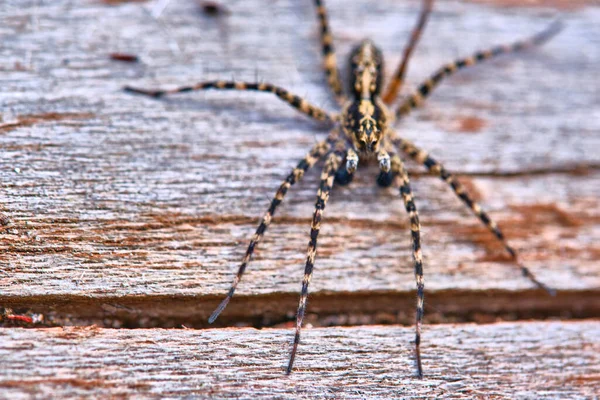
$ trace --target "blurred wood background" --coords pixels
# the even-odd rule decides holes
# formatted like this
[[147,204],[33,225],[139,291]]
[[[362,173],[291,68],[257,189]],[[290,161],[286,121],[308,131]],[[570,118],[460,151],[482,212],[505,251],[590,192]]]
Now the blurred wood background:
[[[426,380],[413,378],[410,326],[414,318],[414,285],[407,218],[397,191],[375,186],[376,167],[363,165],[351,186],[335,188],[325,213],[308,310],[306,328],[297,363],[298,372],[289,379],[282,375],[291,330],[222,329],[229,326],[288,327],[295,313],[319,171],[312,171],[288,194],[228,309],[211,330],[166,330],[158,328],[207,328],[207,317],[228,288],[257,223],[282,179],[327,128],[299,114],[270,94],[220,92],[190,93],[154,100],[122,93],[121,86],[172,87],[211,79],[260,80],[280,85],[329,110],[336,110],[322,73],[314,8],[309,1],[230,1],[221,15],[206,15],[197,1],[102,1],[72,2],[66,1],[4,1],[0,7],[0,150],[0,223],[0,308],[36,319],[33,325],[4,320],[0,333],[0,397],[97,396],[167,396],[242,397],[256,393],[276,397],[463,396],[587,397],[599,394],[598,341],[600,306],[600,97],[596,73],[600,60],[600,9],[595,1],[533,3],[523,8],[510,1],[440,1],[409,67],[407,93],[443,63],[487,47],[527,37],[560,17],[566,30],[540,49],[487,62],[445,81],[423,108],[396,125],[399,133],[434,154],[472,190],[539,278],[560,292],[554,299],[535,289],[506,259],[496,242],[442,182],[426,175],[420,166],[408,163],[422,220],[426,287],[426,322],[423,349]],[[358,40],[369,36],[384,50],[390,75],[399,59],[420,7],[420,1],[343,2],[327,1],[339,61],[344,67],[349,50]],[[137,63],[111,59],[111,53],[135,54]],[[344,328],[340,325],[393,325]],[[559,319],[550,324],[530,319]]]

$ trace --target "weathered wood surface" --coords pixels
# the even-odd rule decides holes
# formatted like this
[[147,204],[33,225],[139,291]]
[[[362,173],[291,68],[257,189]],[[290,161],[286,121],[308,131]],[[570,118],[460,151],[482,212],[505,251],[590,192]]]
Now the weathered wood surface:
[[[0,306],[44,315],[46,323],[127,327],[176,326],[201,327],[227,287],[260,215],[285,174],[325,130],[267,94],[211,93],[183,95],[159,101],[123,94],[122,85],[173,86],[215,78],[268,81],[285,87],[330,110],[334,107],[321,70],[313,6],[299,2],[230,1],[226,17],[214,19],[199,14],[197,2],[172,1],[156,20],[151,15],[153,1],[109,6],[100,1],[76,2],[3,1],[0,7],[0,210],[9,220],[0,220]],[[443,63],[477,49],[527,36],[545,27],[558,13],[567,25],[563,33],[539,50],[494,61],[453,77],[432,96],[425,108],[398,124],[400,133],[430,151],[466,181],[542,280],[562,291],[553,299],[535,290],[503,258],[500,249],[445,186],[409,163],[423,224],[428,322],[553,317],[592,317],[600,315],[600,203],[600,101],[597,78],[600,55],[599,8],[586,1],[571,2],[568,13],[561,7],[505,8],[512,1],[440,1],[408,71],[411,89]],[[483,325],[426,325],[423,348],[427,377],[422,383],[412,377],[412,328],[382,327],[307,329],[294,376],[282,376],[290,332],[281,330],[107,330],[99,328],[0,329],[0,397],[97,396],[203,396],[238,397],[254,393],[285,398],[305,396],[360,398],[370,396],[580,398],[598,397],[599,327],[597,321]],[[414,285],[405,212],[396,192],[375,187],[375,169],[362,166],[353,185],[335,189],[325,215],[307,320],[312,325],[411,322],[414,317]],[[218,323],[272,325],[293,318],[318,175],[314,170],[289,194],[234,299]],[[399,58],[419,7],[418,1],[343,2],[327,1],[340,60],[363,37],[372,37],[386,53],[390,71]],[[110,52],[137,54],[142,62],[133,65],[109,59]]]
[[289,330],[220,329],[216,330],[118,330],[90,327],[0,330],[0,358],[4,361],[0,373],[0,390],[5,398],[64,398],[68,396],[103,398],[149,398],[332,398],[445,398],[592,399],[600,396],[600,322],[583,322],[561,322],[503,323],[487,325],[468,324],[428,326],[425,333],[424,356],[425,379],[420,380],[414,377],[411,341],[413,333],[411,328],[371,326],[367,327],[307,329],[297,362],[298,370],[288,377],[283,373],[290,337]]
[[[130,325],[143,325],[143,314],[164,322],[171,316],[198,326],[228,286],[254,227],[284,175],[325,130],[267,94],[211,93],[182,95],[159,101],[128,95],[119,90],[123,85],[174,86],[204,79],[266,80],[285,87],[328,109],[334,108],[321,71],[313,6],[296,2],[270,2],[268,9],[248,1],[228,2],[229,15],[215,20],[199,14],[195,2],[171,2],[156,21],[149,13],[154,2],[108,6],[100,2],[4,2],[0,12],[2,30],[0,157],[1,209],[10,220],[0,236],[0,305],[101,322],[108,316],[128,313]],[[567,29],[540,50],[495,61],[452,78],[433,95],[426,108],[398,124],[399,131],[444,161],[448,168],[462,174],[540,279],[564,292],[554,300],[545,298],[503,260],[500,248],[444,185],[431,177],[415,176],[414,184],[423,223],[426,285],[430,310],[478,313],[487,308],[521,315],[532,308],[551,315],[593,316],[600,310],[599,286],[600,103],[596,73],[600,60],[599,8],[583,6],[562,15]],[[401,304],[411,316],[413,281],[406,217],[396,191],[376,188],[374,168],[363,167],[352,186],[336,189],[326,211],[311,292],[322,295],[313,311],[371,313],[385,296],[394,300],[380,305],[386,313]],[[316,187],[316,171],[291,191],[240,287],[229,316],[259,315],[269,310],[278,321],[294,311]],[[451,1],[439,3],[409,69],[411,88],[444,62],[480,48],[525,37],[545,27],[560,12],[551,8],[508,8]],[[357,40],[371,36],[382,48],[393,66],[398,60],[419,7],[418,2],[381,1],[376,4],[329,1],[331,23],[341,60]],[[141,63],[129,64],[110,60],[108,54],[117,51],[139,55]],[[369,299],[356,308],[351,297]]]

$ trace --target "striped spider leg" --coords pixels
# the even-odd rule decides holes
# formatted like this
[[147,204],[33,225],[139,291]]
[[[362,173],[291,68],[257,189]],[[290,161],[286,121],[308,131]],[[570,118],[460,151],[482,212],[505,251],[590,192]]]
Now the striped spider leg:
[[413,253],[414,271],[417,289],[416,323],[415,328],[415,355],[416,373],[419,378],[423,378],[423,372],[420,347],[421,339],[422,324],[424,312],[424,292],[423,259],[421,247],[420,226],[418,212],[410,184],[408,173],[400,157],[397,153],[394,143],[390,140],[390,136],[397,136],[391,129],[388,134],[384,137],[383,146],[386,149],[385,153],[389,155],[390,161],[390,168],[386,169],[386,165],[379,163],[380,171],[376,181],[379,186],[384,187],[394,186],[398,187],[409,217]]
[[319,230],[322,212],[327,200],[333,181],[344,184],[350,181],[357,168],[360,158],[367,160],[378,160],[380,171],[378,183],[383,186],[389,186],[396,177],[399,181],[400,192],[410,219],[415,273],[417,285],[417,318],[415,342],[417,373],[419,377],[423,376],[420,351],[420,344],[424,297],[424,285],[419,220],[408,177],[401,160],[388,139],[390,132],[389,124],[391,120],[389,111],[379,96],[381,87],[383,58],[380,51],[371,41],[365,40],[355,47],[350,56],[351,72],[349,86],[352,98],[344,107],[339,118],[339,123],[346,138],[348,147],[330,156],[329,162],[337,166],[345,153],[346,163],[340,166],[337,173],[326,164],[321,177],[321,187],[319,191],[311,232],[301,297],[297,316],[296,333],[287,373],[291,373],[300,336],[300,331],[305,309],[308,285],[312,272],[316,250],[316,240]]
[[417,90],[407,97],[396,110],[396,117],[400,119],[409,113],[413,109],[420,107],[433,90],[444,78],[452,75],[460,69],[472,66],[488,59],[504,54],[523,51],[542,44],[546,42],[562,30],[562,23],[559,21],[555,21],[544,30],[526,40],[518,41],[508,45],[500,45],[484,51],[478,51],[469,57],[456,60],[441,67],[428,79],[418,86]]
[[[426,98],[430,95],[435,87],[446,77],[450,76],[462,68],[472,66],[483,61],[502,54],[521,51],[543,44],[559,32],[562,28],[562,23],[555,22],[544,30],[528,39],[507,45],[496,46],[488,50],[475,52],[472,56],[454,61],[443,66],[427,80],[420,85],[416,91],[403,101],[396,111],[396,117],[399,119],[406,115],[413,109],[421,106]],[[472,211],[479,219],[495,236],[502,244],[522,273],[537,286],[554,296],[556,291],[539,281],[532,272],[518,261],[518,253],[507,242],[504,235],[497,225],[480,206],[472,198],[461,183],[441,165],[426,153],[407,140],[392,135],[392,140],[394,144],[411,158],[423,165],[434,175],[439,177],[450,185],[455,193]]]
[[414,271],[417,288],[416,323],[415,328],[415,359],[418,378],[423,378],[423,372],[420,347],[422,324],[424,312],[424,288],[423,265],[423,258],[421,248],[420,225],[418,213],[411,187],[408,174],[401,159],[397,153],[394,151],[390,152],[391,158],[391,166],[390,173],[392,178],[387,185],[380,182],[381,176],[386,172],[382,171],[378,179],[379,186],[388,186],[392,184],[394,180],[398,180],[399,190],[409,217],[413,253]]
[[545,290],[549,294],[554,296],[556,291],[538,280],[535,276],[529,269],[519,262],[517,251],[507,242],[503,233],[498,226],[472,197],[461,183],[438,162],[428,155],[429,154],[408,141],[400,138],[395,138],[393,143],[412,159],[425,166],[432,175],[437,176],[444,181],[449,184],[453,191],[497,239],[504,247],[511,257],[513,262],[521,269],[521,273],[541,289]]
[[389,105],[394,101],[402,86],[403,85],[409,60],[412,53],[418,42],[422,32],[424,29],[433,7],[433,0],[424,0],[421,13],[420,14],[417,23],[412,32],[408,44],[404,50],[401,62],[388,85],[384,95],[382,97],[384,102]]
[[[297,165],[281,184],[259,224],[249,244],[244,257],[239,267],[236,275],[225,298],[211,315],[208,322],[212,324],[226,307],[233,296],[238,285],[251,259],[255,249],[271,222],[277,208],[281,203],[289,188],[303,178],[306,171],[327,154],[332,144],[337,140],[338,130],[334,129],[330,134],[327,140],[317,143],[304,158]],[[337,117],[329,114],[325,111],[310,104],[299,96],[295,95],[280,87],[267,83],[253,83],[222,81],[207,81],[192,85],[169,90],[157,89],[143,89],[126,86],[125,91],[157,98],[166,95],[200,90],[213,89],[247,91],[257,91],[270,92],[308,116],[317,120],[330,122],[335,121]]]
[[[308,244],[304,275],[302,284],[301,293],[296,318],[296,329],[288,365],[286,372],[290,374],[292,369],[300,339],[300,334],[305,313],[308,294],[308,286],[312,276],[317,248],[317,240],[320,230],[324,210],[328,200],[334,181],[336,172],[340,165],[344,154],[343,150],[345,143],[341,141],[328,155],[321,174],[314,214],[311,222],[310,239]],[[340,151],[339,147],[343,148]]]
[[329,86],[333,92],[339,104],[342,105],[346,102],[346,98],[344,94],[336,59],[333,41],[328,22],[326,10],[321,0],[315,0],[315,4],[320,27],[320,38],[322,47],[323,65],[327,80]]
[[325,111],[309,103],[304,99],[291,93],[285,89],[268,83],[255,83],[239,82],[216,80],[218,81],[207,81],[198,83],[191,86],[185,86],[169,90],[155,89],[141,89],[128,86],[124,87],[125,91],[157,98],[166,95],[187,92],[211,89],[224,90],[251,91],[268,92],[275,94],[279,98],[309,117],[321,121],[332,121],[336,118],[332,116]]
[[518,261],[516,251],[508,244],[499,228],[470,196],[459,182],[438,163],[411,143],[399,137],[391,128],[392,123],[421,105],[443,78],[464,67],[470,66],[500,54],[522,50],[545,42],[560,30],[560,24],[554,24],[542,32],[527,40],[478,52],[472,56],[443,66],[391,113],[386,104],[392,104],[403,84],[409,60],[432,10],[433,0],[423,0],[423,7],[400,64],[385,94],[381,95],[383,83],[383,57],[379,49],[369,40],[364,40],[352,50],[349,59],[350,72],[347,92],[345,95],[341,82],[323,0],[314,0],[320,27],[320,36],[323,58],[323,66],[329,87],[342,107],[340,115],[332,115],[282,88],[266,83],[250,83],[226,81],[208,81],[171,90],[150,90],[125,87],[127,91],[154,97],[183,92],[212,89],[270,92],[311,118],[336,124],[327,139],[316,144],[292,171],[280,186],[259,224],[226,297],[208,319],[211,324],[225,308],[233,296],[257,245],[271,222],[274,214],[290,187],[301,179],[307,170],[319,161],[325,159],[312,220],[303,281],[296,319],[296,330],[286,373],[291,373],[300,340],[300,336],[317,249],[317,242],[324,210],[334,183],[347,184],[351,182],[361,160],[377,160],[380,171],[376,181],[380,186],[387,187],[395,183],[398,187],[410,220],[414,268],[417,291],[415,349],[417,376],[423,377],[420,348],[424,305],[424,284],[419,219],[407,172],[397,150],[401,151],[427,167],[429,171],[446,181],[463,201],[501,242],[525,275],[538,286],[553,294],[553,290],[538,281],[532,273]]
[[236,289],[254,252],[256,246],[264,234],[271,222],[277,208],[283,200],[290,187],[302,179],[306,171],[310,168],[328,152],[331,146],[329,141],[323,141],[314,145],[311,150],[297,165],[281,184],[259,224],[249,244],[244,257],[236,275],[225,298],[211,315],[208,321],[212,324],[226,307],[233,296]]

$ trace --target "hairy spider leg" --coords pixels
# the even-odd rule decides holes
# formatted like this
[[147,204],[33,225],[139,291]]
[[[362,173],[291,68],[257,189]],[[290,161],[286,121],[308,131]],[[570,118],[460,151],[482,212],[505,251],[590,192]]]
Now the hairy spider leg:
[[420,107],[436,86],[446,77],[453,75],[457,70],[477,64],[483,61],[494,57],[503,54],[521,51],[536,46],[543,44],[557,34],[562,28],[562,22],[556,21],[542,31],[528,39],[516,42],[512,44],[497,46],[485,51],[478,51],[469,57],[456,60],[443,66],[427,80],[420,85],[416,91],[403,101],[396,111],[396,117],[399,119],[405,116],[413,109]]
[[322,46],[323,65],[328,83],[334,94],[338,103],[341,105],[346,101],[343,91],[339,70],[337,66],[337,62],[333,42],[333,38],[330,31],[328,22],[327,13],[322,0],[315,0],[315,4],[320,25],[320,38]]
[[421,12],[416,25],[413,29],[408,44],[404,50],[402,60],[389,84],[385,93],[382,97],[382,100],[387,104],[391,104],[396,98],[403,84],[408,64],[412,53],[418,42],[422,32],[423,31],[433,7],[433,0],[424,0]]
[[310,238],[307,250],[307,255],[300,299],[297,312],[296,323],[296,329],[291,353],[287,370],[287,374],[291,373],[300,338],[302,323],[305,313],[308,294],[308,288],[311,278],[316,254],[317,244],[317,238],[320,230],[323,213],[333,185],[335,174],[338,169],[344,154],[336,151],[329,154],[321,174],[320,181],[320,185],[317,194],[317,199],[311,225]]
[[418,213],[414,200],[411,188],[408,174],[400,158],[397,154],[393,154],[391,162],[394,175],[400,178],[400,194],[404,202],[405,208],[409,216],[413,251],[414,268],[417,290],[417,296],[415,338],[415,352],[417,375],[419,378],[423,378],[423,373],[420,348],[421,338],[422,323],[424,311],[424,290],[423,263],[421,247],[420,230],[420,225]]
[[157,98],[161,97],[165,95],[200,90],[214,89],[223,90],[254,91],[274,93],[278,97],[304,114],[314,119],[322,121],[333,121],[335,118],[323,110],[309,103],[301,97],[297,96],[282,88],[268,83],[254,83],[226,81],[219,80],[217,81],[211,81],[201,82],[194,85],[181,87],[169,90],[151,89],[142,89],[125,86],[124,90],[128,92],[145,95]]
[[304,159],[300,161],[280,186],[270,204],[268,209],[264,215],[254,235],[251,240],[236,276],[233,281],[226,297],[209,318],[209,323],[213,323],[219,315],[226,307],[233,296],[238,284],[240,281],[251,258],[256,246],[264,234],[271,222],[277,208],[281,203],[290,187],[301,179],[307,170],[326,154],[330,147],[330,145],[327,141],[323,141],[316,144],[305,157]]
[[438,162],[432,158],[424,151],[418,148],[409,141],[402,139],[395,139],[395,144],[413,159],[427,168],[431,174],[439,177],[444,181],[449,184],[454,192],[471,210],[478,218],[494,235],[502,244],[511,257],[514,262],[521,270],[524,275],[537,286],[554,296],[556,291],[539,281],[530,270],[519,262],[516,250],[510,246],[506,240],[504,235],[497,225],[481,207],[478,203],[474,201],[462,184]]

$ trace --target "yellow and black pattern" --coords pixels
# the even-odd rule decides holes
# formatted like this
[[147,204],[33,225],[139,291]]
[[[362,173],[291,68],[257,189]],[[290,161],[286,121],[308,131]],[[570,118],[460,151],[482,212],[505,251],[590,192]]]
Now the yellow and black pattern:
[[358,152],[375,152],[379,151],[382,137],[386,131],[388,120],[383,104],[379,101],[375,102],[369,99],[361,99],[358,101],[352,102],[344,109],[340,119],[341,127],[346,136],[352,140],[354,149]]
[[411,34],[408,45],[404,50],[401,62],[392,79],[388,85],[386,92],[382,97],[382,100],[387,104],[391,104],[395,100],[403,85],[409,60],[412,53],[418,42],[433,7],[433,0],[423,0],[423,7],[416,25]]
[[322,172],[312,222],[300,299],[296,319],[296,330],[287,372],[291,372],[299,343],[303,319],[306,311],[308,288],[315,262],[317,242],[324,210],[333,184],[347,184],[351,182],[360,162],[379,161],[378,185],[385,187],[397,184],[410,220],[414,268],[417,291],[415,351],[418,377],[423,375],[420,350],[422,325],[424,310],[424,281],[419,218],[408,175],[398,154],[400,149],[449,184],[456,194],[503,245],[523,274],[538,286],[552,294],[555,292],[539,281],[526,267],[519,263],[516,251],[509,245],[500,229],[472,198],[461,184],[437,162],[426,153],[407,141],[397,138],[392,128],[394,117],[398,120],[415,108],[419,107],[441,81],[456,71],[501,54],[518,51],[543,43],[560,30],[560,24],[554,24],[542,32],[527,40],[478,52],[471,56],[443,66],[400,104],[395,113],[390,111],[387,105],[393,102],[400,90],[404,81],[409,60],[431,13],[433,0],[423,0],[423,7],[404,52],[402,60],[384,96],[380,96],[383,86],[383,54],[370,39],[364,40],[354,47],[349,58],[350,70],[346,97],[341,83],[326,11],[322,0],[314,0],[319,21],[324,67],[329,85],[339,102],[344,102],[340,115],[330,114],[282,88],[266,83],[251,83],[227,81],[207,81],[170,90],[150,90],[125,87],[126,91],[159,98],[163,95],[209,89],[270,92],[309,117],[335,124],[327,139],[315,145],[284,181],[277,191],[251,240],[226,297],[209,318],[210,323],[214,322],[230,301],[251,259],[255,249],[270,224],[277,209],[290,187],[301,179],[306,171],[320,160],[326,159]]
[[291,93],[285,89],[268,83],[254,83],[227,81],[217,80],[219,81],[211,81],[201,82],[191,86],[186,86],[169,90],[163,90],[141,89],[128,86],[124,87],[125,91],[132,93],[140,94],[158,98],[165,95],[209,89],[227,90],[250,91],[268,92],[272,93],[296,109],[312,118],[322,121],[332,121],[334,118],[325,111],[308,103],[307,101],[300,97]]
[[209,318],[209,323],[213,323],[228,304],[232,297],[240,281],[251,258],[256,246],[264,234],[271,222],[277,208],[281,203],[290,187],[300,180],[301,180],[307,170],[313,166],[329,150],[330,144],[326,141],[317,143],[305,157],[304,159],[300,161],[280,186],[271,202],[269,207],[261,220],[255,233],[251,240],[241,264],[228,292],[227,296]]
[[310,238],[308,245],[304,276],[302,284],[301,295],[297,312],[296,323],[296,330],[293,345],[287,370],[287,374],[291,373],[297,349],[299,343],[302,324],[305,312],[308,295],[308,288],[312,275],[317,249],[317,240],[321,225],[324,210],[332,188],[335,174],[341,163],[342,155],[337,152],[332,152],[328,157],[322,172],[320,180],[320,185],[318,190],[316,203],[311,225]]
[[400,179],[400,194],[404,202],[405,208],[409,216],[410,222],[411,237],[413,246],[413,250],[414,272],[416,281],[417,291],[416,323],[415,346],[415,351],[417,370],[417,376],[423,377],[420,349],[422,323],[424,311],[424,291],[423,260],[421,247],[420,230],[420,225],[418,213],[414,200],[407,171],[405,169],[402,161],[398,155],[394,154],[391,161],[393,174]]
[[320,25],[320,37],[322,46],[323,64],[328,83],[337,99],[338,103],[343,104],[345,100],[336,58],[333,42],[333,38],[330,31],[327,17],[327,13],[322,0],[315,0],[315,4]]
[[478,51],[469,57],[457,60],[442,67],[428,79],[419,86],[417,90],[406,99],[402,103],[396,110],[396,117],[399,119],[409,113],[412,109],[420,107],[433,90],[444,78],[452,75],[457,71],[463,68],[472,66],[490,58],[503,54],[521,51],[542,44],[551,38],[563,28],[561,22],[555,22],[545,30],[527,40],[519,41],[509,45],[501,45],[485,51]]
[[521,270],[524,276],[528,278],[540,288],[546,291],[551,295],[555,295],[555,290],[550,288],[538,280],[530,270],[518,261],[518,255],[515,249],[510,246],[506,240],[504,235],[497,225],[481,207],[469,194],[464,186],[450,173],[439,163],[431,157],[424,151],[418,148],[413,144],[408,141],[401,139],[396,139],[395,142],[403,151],[413,159],[427,168],[431,174],[437,176],[450,185],[455,194],[463,201],[486,227],[500,241],[515,263]]

